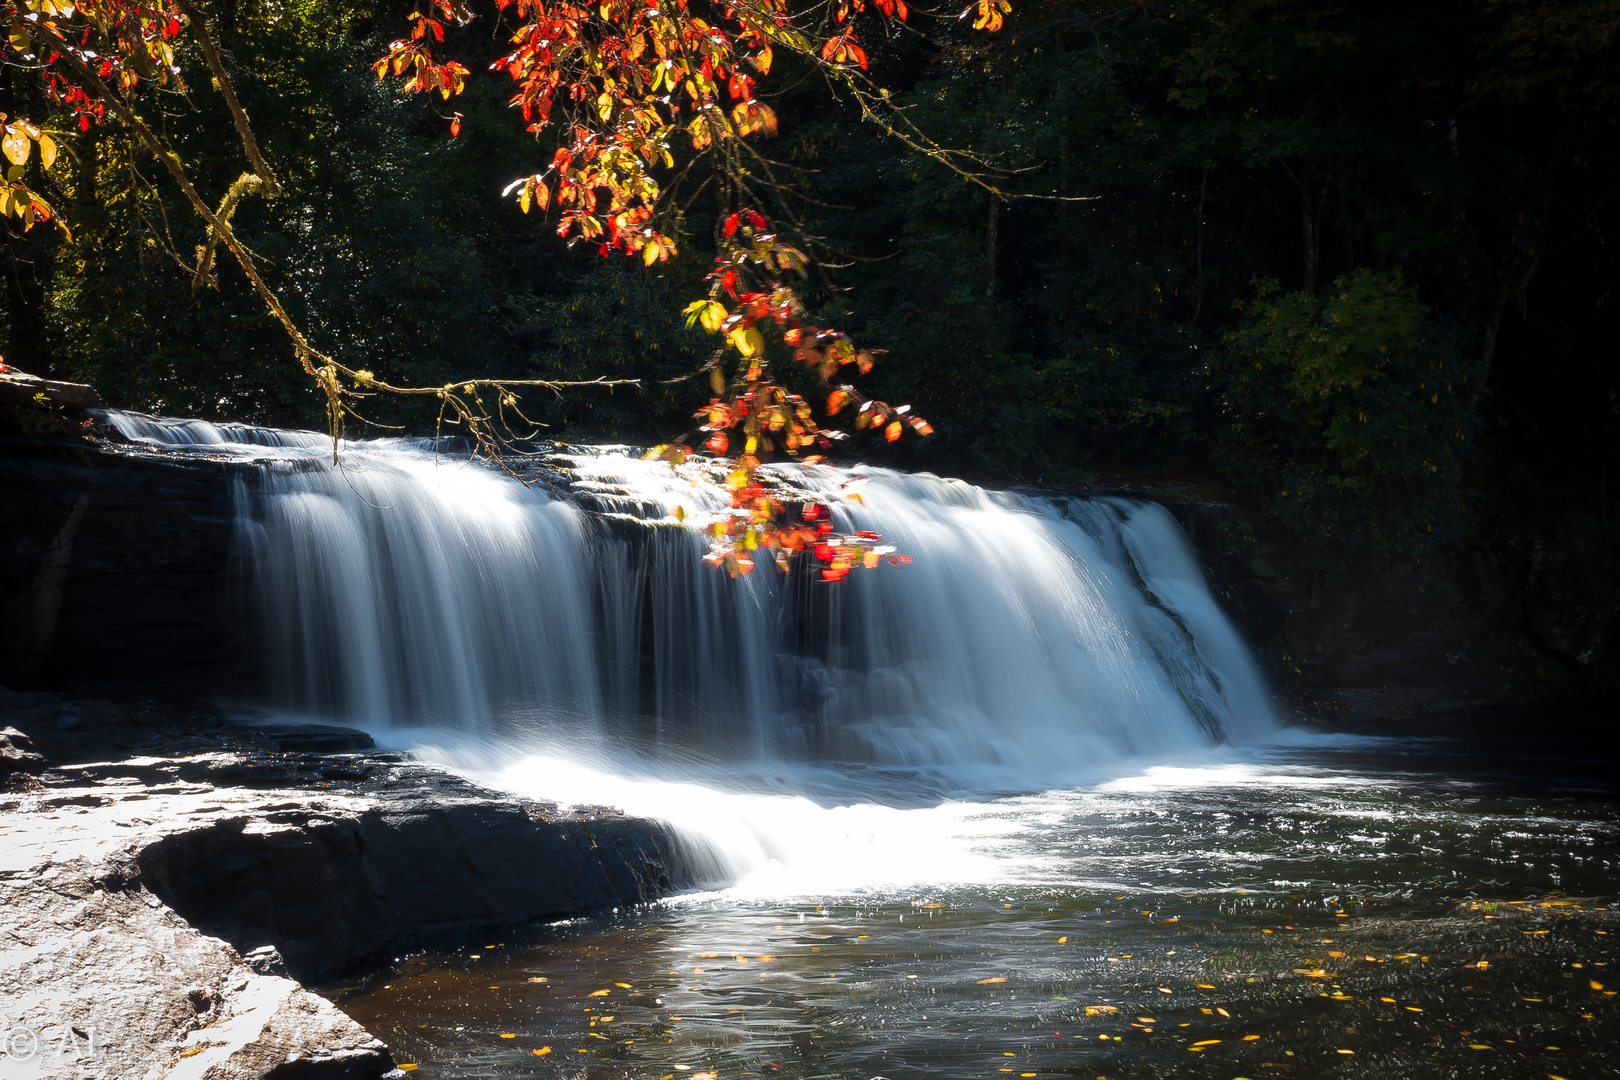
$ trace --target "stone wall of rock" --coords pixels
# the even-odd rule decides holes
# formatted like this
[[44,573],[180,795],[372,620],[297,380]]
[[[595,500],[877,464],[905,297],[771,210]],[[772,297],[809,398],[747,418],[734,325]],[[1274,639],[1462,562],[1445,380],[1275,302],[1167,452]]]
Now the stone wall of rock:
[[140,691],[168,697],[202,697],[243,692],[259,677],[241,661],[252,648],[253,619],[244,617],[229,572],[232,532],[231,478],[241,467],[231,462],[117,446],[106,441],[0,438],[0,502],[5,522],[0,531],[0,684],[14,688],[71,688],[83,693]]

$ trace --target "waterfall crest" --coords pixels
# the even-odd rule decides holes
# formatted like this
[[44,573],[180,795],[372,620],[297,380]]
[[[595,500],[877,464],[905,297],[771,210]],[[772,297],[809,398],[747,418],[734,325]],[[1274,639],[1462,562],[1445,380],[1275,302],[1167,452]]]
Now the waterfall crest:
[[1256,741],[1277,726],[1263,681],[1244,644],[1214,602],[1178,525],[1162,506],[1118,498],[1048,498],[986,490],[963,482],[878,468],[778,467],[779,475],[829,501],[840,530],[876,530],[915,560],[826,584],[809,572],[729,578],[702,565],[703,536],[676,520],[721,506],[719,490],[620,448],[564,449],[566,490],[523,485],[487,464],[436,452],[430,440],[348,442],[335,468],[326,435],[105,413],[130,440],[232,455],[257,464],[237,485],[238,537],[249,583],[268,624],[270,678],[279,707],[379,729],[407,726],[506,745],[604,747],[650,761],[702,764],[823,762],[934,773],[946,787],[992,777],[1057,778],[1122,758],[1161,757],[1219,743]]

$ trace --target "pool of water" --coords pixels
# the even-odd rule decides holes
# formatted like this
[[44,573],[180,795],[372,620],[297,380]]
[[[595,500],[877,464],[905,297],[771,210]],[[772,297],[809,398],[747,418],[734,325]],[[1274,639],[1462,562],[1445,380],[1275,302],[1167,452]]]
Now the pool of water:
[[1221,1077],[1594,1077],[1620,1074],[1620,787],[1604,718],[1583,729],[1534,711],[1433,719],[1360,735],[1309,738],[1200,763],[1149,768],[1090,788],[968,799],[896,813],[925,815],[977,860],[943,869],[936,883],[909,867],[906,883],[849,884],[818,894],[794,874],[779,888],[744,887],[675,897],[644,910],[499,934],[455,949],[405,957],[329,995],[423,1077],[551,1076],[713,1080],[747,1077]]

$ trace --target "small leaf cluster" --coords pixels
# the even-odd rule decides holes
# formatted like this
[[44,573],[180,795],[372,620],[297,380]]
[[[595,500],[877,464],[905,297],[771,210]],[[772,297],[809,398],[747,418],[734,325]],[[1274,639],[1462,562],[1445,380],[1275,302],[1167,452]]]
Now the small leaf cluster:
[[[764,329],[773,329],[796,362],[811,370],[828,390],[827,415],[855,404],[857,428],[879,428],[892,443],[908,428],[925,437],[933,428],[908,408],[866,398],[850,384],[834,380],[846,366],[865,374],[875,365],[872,352],[857,349],[842,331],[811,325],[792,275],[803,275],[806,256],[771,231],[765,216],[746,208],[727,217],[722,227],[723,247],[709,276],[710,298],[687,305],[687,322],[724,337],[724,344],[707,366],[713,397],[694,416],[704,423],[682,439],[653,448],[646,457],[683,465],[693,454],[697,442],[718,459],[735,449],[724,483],[731,496],[728,509],[702,525],[711,537],[706,562],[736,576],[751,573],[763,549],[782,573],[789,572],[792,557],[809,551],[820,565],[822,580],[840,581],[856,568],[874,568],[886,559],[893,565],[911,561],[873,532],[835,533],[827,506],[801,498],[784,498],[772,477],[759,471],[765,458],[778,450],[812,466],[847,433],[819,425],[808,400],[772,379]],[[731,353],[732,377],[725,370]]]

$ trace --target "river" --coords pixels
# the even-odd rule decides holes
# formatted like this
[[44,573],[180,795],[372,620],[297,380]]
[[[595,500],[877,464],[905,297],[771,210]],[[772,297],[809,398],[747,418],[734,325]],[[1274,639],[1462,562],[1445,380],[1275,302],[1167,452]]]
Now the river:
[[238,534],[245,585],[266,623],[275,708],[363,725],[380,740],[504,790],[568,805],[604,804],[671,821],[681,838],[680,892],[659,904],[405,957],[328,993],[423,1077],[1005,1077],[1591,1077],[1611,1074],[1620,1021],[1612,913],[1620,858],[1614,753],[1601,742],[1609,719],[1535,710],[1424,719],[1337,733],[1282,725],[1258,668],[1214,601],[1172,515],[1148,502],[1008,493],[879,469],[783,469],[781,479],[829,505],[842,528],[877,530],[915,559],[828,587],[804,574],[731,579],[701,566],[700,518],[725,506],[713,477],[609,449],[555,448],[568,498],[407,439],[347,445],[338,469],[321,435],[109,414],[126,437],[259,462],[259,481],[239,487]]

